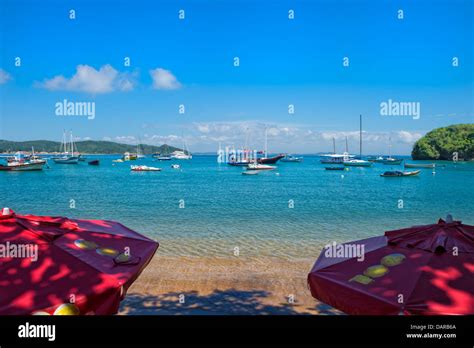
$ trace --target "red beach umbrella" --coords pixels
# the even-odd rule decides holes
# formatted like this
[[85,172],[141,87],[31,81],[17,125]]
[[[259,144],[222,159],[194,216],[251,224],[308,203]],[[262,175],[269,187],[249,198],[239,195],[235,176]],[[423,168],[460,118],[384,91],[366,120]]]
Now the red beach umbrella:
[[51,314],[113,314],[118,311],[119,305],[127,290],[147,265],[158,248],[158,243],[129,229],[120,223],[101,220],[80,220],[61,217],[53,217],[26,215],[18,215],[5,207],[0,214],[0,315]]
[[[316,262],[308,276],[308,284],[313,297],[348,314],[371,315],[395,315],[402,314],[435,315],[474,315],[474,226],[466,225],[458,221],[454,221],[448,216],[447,222],[441,219],[435,224],[420,226],[385,232],[384,236],[375,237],[339,245],[332,250],[325,248]],[[359,250],[364,246],[364,257],[349,255],[352,251]]]

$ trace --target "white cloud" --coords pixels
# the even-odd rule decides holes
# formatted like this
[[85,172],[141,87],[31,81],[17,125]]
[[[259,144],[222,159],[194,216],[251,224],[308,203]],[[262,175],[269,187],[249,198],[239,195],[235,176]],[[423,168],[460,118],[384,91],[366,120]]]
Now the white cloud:
[[403,143],[412,144],[422,137],[422,134],[417,132],[401,131],[400,130],[397,134],[397,139],[398,141]]
[[121,73],[108,64],[103,66],[99,70],[87,65],[78,65],[76,68],[76,73],[69,79],[62,75],[58,75],[50,79],[46,79],[41,83],[36,83],[36,86],[54,91],[62,90],[83,92],[95,94],[100,94],[109,93],[115,91],[128,91],[132,90],[135,84],[134,78],[134,74],[126,73]]
[[0,85],[3,84],[4,84],[10,80],[11,80],[11,75],[9,73],[2,69],[0,69]]
[[[320,131],[307,125],[289,124],[271,124],[258,121],[243,121],[241,122],[208,122],[194,123],[193,128],[195,135],[191,133],[186,137],[188,144],[195,144],[200,147],[206,147],[203,151],[217,147],[219,143],[226,145],[244,146],[245,142],[250,147],[258,149],[263,148],[265,127],[267,130],[269,148],[276,152],[285,151],[306,153],[332,151],[332,139],[335,138],[337,151],[344,151],[346,136],[348,140],[349,150],[353,152],[359,151],[359,130],[335,131]],[[388,151],[389,137],[392,141],[393,153],[409,153],[414,142],[422,136],[423,132],[403,131],[386,132],[380,131],[371,132],[363,131],[363,146],[365,154],[381,154]]]
[[[246,145],[253,149],[262,150],[264,146],[264,140],[265,128],[267,128],[269,151],[273,153],[287,152],[294,153],[306,153],[329,152],[333,151],[332,137],[336,138],[336,152],[342,152],[345,148],[345,137],[348,136],[348,145],[350,153],[357,153],[359,149],[359,130],[337,131],[321,131],[307,125],[287,124],[271,124],[258,121],[235,121],[233,122],[205,122],[195,123],[184,132],[186,142],[191,152],[216,152],[220,142],[222,147],[229,145],[240,147]],[[390,136],[392,141],[392,155],[410,154],[413,143],[422,136],[423,132],[415,132],[403,130],[390,132],[363,132],[363,154],[368,155],[388,154]],[[171,134],[164,135],[156,134],[145,134],[139,138],[141,143],[153,145],[161,145],[165,143],[182,148],[183,140],[181,135]],[[130,144],[136,144],[139,140],[136,136],[126,136],[114,137],[113,141]]]
[[153,89],[163,89],[168,90],[179,89],[181,86],[181,84],[173,74],[168,70],[160,68],[156,68],[158,69],[150,70],[150,74],[153,80]]
[[131,136],[130,135],[126,136],[117,136],[112,140],[115,142],[127,144],[136,144],[137,142],[137,140],[135,136]]

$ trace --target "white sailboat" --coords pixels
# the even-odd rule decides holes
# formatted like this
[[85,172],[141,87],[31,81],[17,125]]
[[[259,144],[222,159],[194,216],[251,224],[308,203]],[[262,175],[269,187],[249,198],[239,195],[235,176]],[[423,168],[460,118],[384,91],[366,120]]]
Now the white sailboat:
[[342,154],[337,154],[336,151],[335,143],[335,139],[333,136],[333,153],[331,154],[325,154],[321,155],[320,163],[325,164],[343,164],[345,160],[348,160],[353,158],[354,156],[348,154],[347,136],[346,139],[346,150],[347,151]]
[[53,157],[52,160],[57,164],[78,164],[79,160],[79,156],[75,156],[74,150],[75,148],[72,131],[70,133],[70,140],[68,143],[66,137],[66,133],[64,130],[63,136],[63,140],[61,146],[60,151],[62,151],[62,156],[58,157]]
[[351,159],[348,157],[345,158],[343,162],[344,166],[365,167],[371,167],[373,163],[362,159],[362,115],[360,115],[360,152],[359,159]]
[[139,136],[138,139],[139,141],[137,145],[136,157],[137,159],[141,159],[147,157],[142,153],[141,148],[141,140]]
[[171,159],[182,160],[190,160],[192,159],[192,155],[190,153],[188,149],[187,144],[183,134],[182,139],[183,137],[183,149],[185,150],[179,150],[175,151],[170,155]]

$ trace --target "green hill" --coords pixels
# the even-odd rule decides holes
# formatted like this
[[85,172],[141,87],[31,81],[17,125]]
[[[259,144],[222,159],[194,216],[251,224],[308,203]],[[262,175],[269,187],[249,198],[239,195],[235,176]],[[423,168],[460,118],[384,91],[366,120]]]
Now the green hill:
[[[122,154],[125,152],[136,152],[138,146],[105,141],[82,141],[76,142],[77,149],[80,153],[99,154]],[[3,140],[0,140],[0,153],[10,153],[18,151],[30,151],[33,146],[36,152],[49,152],[47,153],[59,152],[60,147],[60,143],[58,142],[44,140],[26,141],[19,142]],[[140,144],[140,151],[144,154],[160,153],[165,155],[180,149],[166,144],[159,146]]]
[[460,160],[474,160],[474,124],[459,124],[435,129],[431,131],[417,141],[414,145],[412,152],[412,158],[416,160],[453,160],[453,155],[456,151]]

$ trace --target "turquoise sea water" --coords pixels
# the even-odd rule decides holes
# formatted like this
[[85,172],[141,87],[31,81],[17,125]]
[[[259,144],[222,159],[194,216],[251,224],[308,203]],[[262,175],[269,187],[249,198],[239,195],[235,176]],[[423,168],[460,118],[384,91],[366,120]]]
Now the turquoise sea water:
[[[91,166],[84,162],[77,165],[58,165],[51,162],[43,172],[0,172],[0,206],[13,208],[17,213],[116,220],[161,242],[160,253],[171,255],[204,256],[233,256],[235,247],[239,248],[240,255],[256,257],[260,255],[288,258],[315,258],[322,246],[333,241],[348,241],[382,234],[387,230],[434,222],[450,213],[458,220],[474,225],[474,163],[441,163],[446,166],[437,168],[434,176],[431,169],[423,169],[419,177],[395,178],[383,178],[379,176],[383,171],[402,167],[376,164],[371,168],[352,168],[348,171],[326,171],[317,156],[305,156],[304,163],[279,163],[277,170],[254,176],[240,175],[243,169],[217,163],[215,156],[194,156],[191,161],[155,162],[150,158],[124,163],[112,163],[118,156],[88,156],[88,159],[100,158],[101,166]],[[163,168],[162,172],[130,172],[130,164],[144,164]],[[181,170],[171,169],[171,163],[180,163]],[[403,200],[403,208],[399,208],[399,200]],[[72,199],[76,208],[70,208]]]

